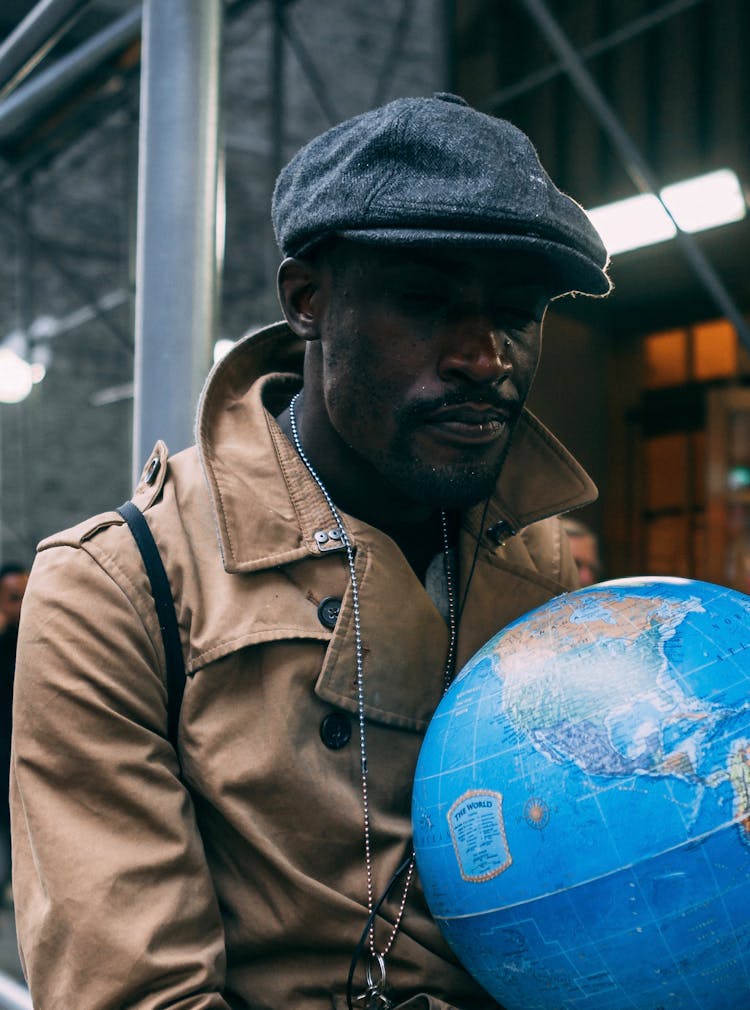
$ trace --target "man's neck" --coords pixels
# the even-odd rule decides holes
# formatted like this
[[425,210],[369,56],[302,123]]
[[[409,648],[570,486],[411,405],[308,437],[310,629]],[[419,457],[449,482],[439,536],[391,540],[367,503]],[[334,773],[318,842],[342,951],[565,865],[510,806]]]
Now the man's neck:
[[[382,479],[347,481],[346,486],[342,486],[325,473],[324,466],[319,470],[314,461],[310,461],[338,509],[365,522],[386,534],[398,545],[408,562],[423,583],[427,567],[433,558],[443,547],[441,511],[415,502],[401,500],[392,488],[384,486]],[[291,443],[295,444],[288,407],[277,416],[277,422]]]

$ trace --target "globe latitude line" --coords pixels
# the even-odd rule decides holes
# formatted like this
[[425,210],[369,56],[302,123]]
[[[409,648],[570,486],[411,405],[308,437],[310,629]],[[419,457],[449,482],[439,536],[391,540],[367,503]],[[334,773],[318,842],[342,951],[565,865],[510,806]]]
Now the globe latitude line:
[[[448,921],[454,921],[462,919],[468,919],[507,911],[563,894],[569,893],[578,889],[618,875],[632,869],[636,869],[642,864],[642,860],[621,865],[612,870],[545,893],[538,894],[531,898],[486,909],[453,915],[433,915],[437,919]],[[741,818],[734,818],[714,827],[710,830],[689,838],[687,842],[683,839],[680,843],[649,854],[649,860],[655,860],[670,853],[684,849],[686,844],[694,845],[712,837],[720,831],[736,826],[741,831]]]

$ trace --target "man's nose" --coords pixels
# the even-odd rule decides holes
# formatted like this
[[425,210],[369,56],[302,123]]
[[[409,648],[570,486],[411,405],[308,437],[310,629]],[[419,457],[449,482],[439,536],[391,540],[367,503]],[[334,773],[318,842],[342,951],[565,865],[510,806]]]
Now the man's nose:
[[502,329],[485,316],[477,316],[452,325],[444,341],[438,370],[442,379],[449,379],[458,376],[479,383],[495,382],[506,377],[512,369],[509,353],[510,343]]

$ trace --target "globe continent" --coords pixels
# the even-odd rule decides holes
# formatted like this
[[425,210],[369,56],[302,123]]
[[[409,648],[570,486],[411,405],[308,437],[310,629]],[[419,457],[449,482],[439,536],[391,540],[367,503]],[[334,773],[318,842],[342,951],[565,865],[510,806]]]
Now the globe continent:
[[560,596],[515,622],[489,641],[462,670],[431,720],[418,761],[413,798],[413,828],[418,868],[431,911],[463,966],[508,1010],[746,1010],[750,1005],[750,596],[691,579],[639,578],[608,582]]

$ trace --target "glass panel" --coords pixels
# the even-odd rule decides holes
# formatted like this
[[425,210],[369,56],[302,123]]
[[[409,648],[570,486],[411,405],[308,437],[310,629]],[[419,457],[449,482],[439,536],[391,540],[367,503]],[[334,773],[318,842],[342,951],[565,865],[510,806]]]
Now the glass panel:
[[684,383],[688,380],[687,345],[687,331],[679,329],[649,335],[644,340],[645,382],[646,388],[656,388]]
[[738,370],[738,344],[736,330],[725,318],[694,325],[693,330],[693,375],[696,380],[701,381],[725,377],[734,377]]

